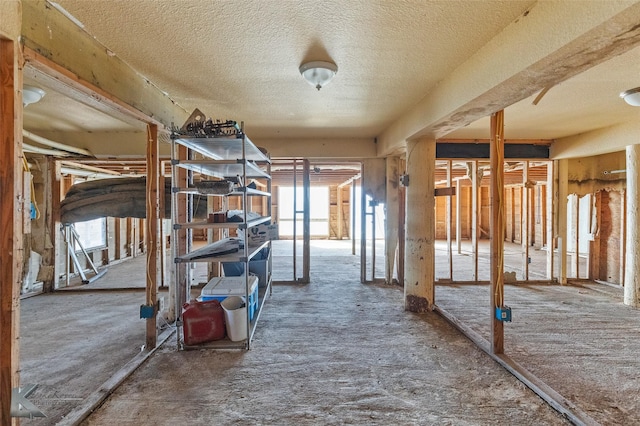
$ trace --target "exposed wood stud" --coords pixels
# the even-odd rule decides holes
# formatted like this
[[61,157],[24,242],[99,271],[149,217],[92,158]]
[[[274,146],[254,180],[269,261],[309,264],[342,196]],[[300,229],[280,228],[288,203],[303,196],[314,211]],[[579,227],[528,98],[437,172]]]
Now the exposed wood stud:
[[491,116],[491,181],[490,185],[491,199],[491,222],[490,231],[491,235],[490,246],[490,263],[491,275],[490,279],[491,299],[491,354],[504,354],[504,322],[497,319],[496,308],[504,306],[504,224],[505,210],[503,197],[504,191],[503,177],[504,173],[504,153],[503,149],[504,139],[504,111],[501,110]]
[[12,388],[19,387],[19,334],[20,306],[19,299],[23,260],[23,211],[26,207],[22,191],[23,174],[22,141],[22,107],[18,88],[22,88],[22,76],[16,61],[18,49],[15,42],[0,37],[0,206],[0,262],[0,425],[18,425],[17,420],[10,417]]
[[[157,293],[159,273],[160,215],[159,183],[160,179],[159,172],[159,154],[158,126],[150,123],[147,127],[147,148],[146,152],[147,160],[146,190],[147,196],[146,200],[147,248],[146,293],[146,305],[154,307],[152,317],[146,319],[146,341],[145,350],[155,349],[157,342]],[[163,193],[164,191],[164,179],[163,181]]]
[[479,203],[478,194],[479,190],[478,173],[477,161],[471,161],[471,181],[472,181],[470,210],[471,222],[471,228],[470,232],[473,257],[473,280],[478,280],[478,229]]
[[[445,201],[446,219],[445,218],[446,226],[447,252],[449,270],[449,279],[453,280],[453,267],[452,244],[452,199],[451,195],[447,196]],[[452,188],[452,161],[447,159],[447,188]]]
[[557,161],[558,169],[558,176],[557,219],[557,233],[559,260],[559,273],[558,282],[563,285],[567,283],[567,213],[568,191],[568,160],[562,159]]
[[522,186],[521,221],[521,236],[522,258],[522,277],[525,281],[529,279],[529,250],[530,242],[529,237],[530,233],[529,230],[530,224],[529,217],[530,219],[529,210],[531,209],[530,202],[530,189],[527,187],[529,178],[528,174],[529,168],[529,161],[523,161],[522,178],[523,183]]
[[547,162],[546,197],[545,222],[547,255],[547,260],[546,264],[547,268],[546,273],[547,279],[552,280],[554,279],[555,272],[555,258],[554,254],[555,248],[555,214],[555,206],[556,204],[554,195],[556,192],[555,179],[554,179],[556,167],[554,167],[554,162]]

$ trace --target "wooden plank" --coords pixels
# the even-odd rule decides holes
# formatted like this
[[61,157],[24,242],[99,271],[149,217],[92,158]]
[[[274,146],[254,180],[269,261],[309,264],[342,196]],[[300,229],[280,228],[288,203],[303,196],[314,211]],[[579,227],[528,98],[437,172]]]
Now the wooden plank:
[[478,193],[479,189],[477,161],[471,161],[471,179],[472,183],[471,196],[471,201],[469,213],[471,217],[471,226],[470,230],[474,269],[473,270],[473,280],[478,280],[478,226],[479,206]]
[[[434,195],[437,196],[455,196],[456,194],[456,188],[450,186],[451,174],[449,170],[447,179],[449,187],[440,188],[436,188],[434,191]],[[452,160],[447,160],[450,165],[451,161]],[[446,202],[450,204],[450,200]]]
[[554,254],[555,246],[555,229],[557,229],[555,225],[556,221],[554,220],[555,214],[555,207],[557,203],[555,179],[556,167],[554,167],[554,162],[549,161],[547,164],[546,201],[545,217],[546,227],[546,244],[547,248],[546,275],[549,280],[553,280],[555,273],[555,258]]
[[[118,57],[110,52],[92,36],[43,0],[37,0],[22,3],[23,22],[30,23],[22,26],[21,40],[25,47],[25,59],[35,67],[45,64],[47,73],[54,69],[71,81],[75,82],[77,88],[90,85],[91,91],[102,97],[101,102],[113,109],[109,115],[117,111],[124,111],[125,115],[136,114],[140,120],[169,127],[172,123],[182,123],[190,115],[159,89]],[[47,65],[43,59],[50,61]]]
[[558,176],[557,216],[557,226],[559,262],[559,271],[558,282],[561,284],[567,284],[567,213],[568,191],[568,169],[569,165],[567,159],[557,160]]
[[154,306],[152,318],[146,318],[146,342],[145,347],[147,351],[156,347],[157,341],[157,297],[158,279],[160,275],[159,267],[160,221],[160,200],[159,193],[164,191],[164,179],[161,191],[159,191],[160,171],[158,128],[156,124],[148,124],[147,129],[147,146],[146,153],[147,167],[146,186],[147,190],[146,205],[146,217],[148,245],[147,256],[146,291],[146,306]]
[[19,386],[19,334],[20,306],[19,299],[23,260],[23,221],[22,212],[26,207],[22,194],[23,175],[22,152],[22,106],[19,91],[22,86],[22,75],[17,63],[18,52],[17,43],[0,37],[0,207],[0,263],[0,396],[0,425],[17,425],[17,420],[10,418],[12,389]]
[[453,267],[452,244],[452,201],[451,196],[455,196],[455,187],[452,187],[452,161],[448,159],[447,164],[447,177],[446,179],[448,188],[445,188],[451,192],[445,201],[446,203],[445,209],[446,211],[446,228],[447,250],[449,270],[449,278],[453,280]]
[[491,115],[491,177],[490,186],[491,198],[490,251],[491,313],[491,336],[490,340],[491,352],[495,354],[502,354],[504,350],[504,322],[497,319],[496,308],[504,306],[504,199],[504,156],[503,144],[504,130],[504,110]]
[[[482,143],[459,143],[455,144],[445,143],[436,143],[436,159],[490,159],[490,144]],[[536,144],[504,144],[504,159],[536,159],[540,160],[549,158],[549,146]]]
[[462,227],[461,218],[462,218],[461,214],[462,208],[461,210],[462,205],[461,188],[460,179],[456,179],[456,226],[456,250],[458,254],[461,254]]
[[530,207],[530,191],[527,187],[527,183],[529,178],[529,162],[524,160],[522,171],[522,188],[521,219],[521,235],[522,257],[522,277],[525,281],[529,279],[529,250],[530,242],[529,238],[530,234],[529,230],[530,226],[529,216]]

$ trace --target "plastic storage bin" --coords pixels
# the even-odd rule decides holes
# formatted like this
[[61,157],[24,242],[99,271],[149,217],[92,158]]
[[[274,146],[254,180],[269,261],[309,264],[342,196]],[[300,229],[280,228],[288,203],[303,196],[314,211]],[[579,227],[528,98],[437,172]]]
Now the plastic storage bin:
[[184,304],[182,313],[183,323],[183,340],[186,345],[194,345],[210,341],[219,340],[225,338],[225,331],[224,312],[219,301],[215,300],[205,301],[200,302],[193,300]]
[[[222,302],[230,296],[237,296],[245,298],[245,279],[243,275],[238,277],[214,277],[202,288],[199,300],[205,301],[210,300],[215,300]],[[252,320],[257,309],[258,303],[258,278],[254,276],[249,276],[249,300],[248,307],[250,320]]]
[[[264,247],[249,261],[249,272],[254,274],[258,277],[259,283],[259,287],[263,288],[267,286],[268,279],[267,268],[267,264],[269,257],[269,247]],[[242,276],[244,273],[244,262],[222,262],[224,274],[229,277],[236,276]]]

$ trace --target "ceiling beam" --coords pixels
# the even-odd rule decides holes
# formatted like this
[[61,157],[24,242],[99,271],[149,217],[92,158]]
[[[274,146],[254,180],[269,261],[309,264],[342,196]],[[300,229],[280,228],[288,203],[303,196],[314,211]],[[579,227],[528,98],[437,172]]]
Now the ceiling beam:
[[113,109],[132,116],[146,123],[169,127],[174,123],[182,123],[190,114],[174,102],[169,96],[107,49],[94,38],[58,10],[44,0],[22,1],[23,15],[23,22],[21,40],[25,48],[25,59],[31,66],[48,74],[53,73],[55,78],[63,79],[65,84],[72,85],[77,90],[87,93]]
[[441,138],[455,130],[507,107],[548,87],[554,85],[625,52],[640,44],[640,29],[637,18],[640,14],[640,1],[590,2],[587,8],[583,2],[543,2],[537,3],[454,71],[413,108],[404,114],[378,137],[378,156],[385,156],[404,148],[406,141],[424,136]]

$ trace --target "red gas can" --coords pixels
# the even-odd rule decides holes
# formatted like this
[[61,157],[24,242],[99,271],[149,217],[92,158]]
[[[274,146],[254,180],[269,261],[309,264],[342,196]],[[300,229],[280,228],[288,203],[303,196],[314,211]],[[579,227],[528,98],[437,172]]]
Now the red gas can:
[[225,331],[224,312],[218,300],[214,300],[199,302],[194,299],[189,302],[184,304],[182,313],[183,323],[183,331],[184,343],[187,345],[193,345],[211,341],[223,339],[225,336]]

